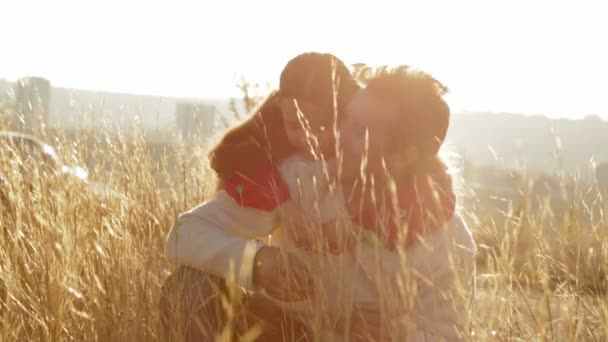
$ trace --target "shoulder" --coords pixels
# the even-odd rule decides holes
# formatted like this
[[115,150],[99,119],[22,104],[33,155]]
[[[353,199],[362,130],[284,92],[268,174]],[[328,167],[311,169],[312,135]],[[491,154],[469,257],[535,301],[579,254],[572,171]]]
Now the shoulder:
[[460,214],[455,214],[453,218],[448,222],[447,226],[447,230],[452,239],[460,246],[472,251],[476,251],[476,246],[473,235],[467,224],[461,216]]
[[453,216],[447,223],[448,228],[470,231],[468,226],[464,219],[462,218],[461,214],[457,212]]
[[262,210],[252,207],[243,206],[236,202],[227,192],[220,190],[210,199],[179,215],[177,222],[180,224],[192,221],[205,224],[219,225],[224,229],[232,227],[236,229],[246,225],[250,228],[257,226],[261,226],[266,227],[275,225],[276,216],[274,211],[270,211]]

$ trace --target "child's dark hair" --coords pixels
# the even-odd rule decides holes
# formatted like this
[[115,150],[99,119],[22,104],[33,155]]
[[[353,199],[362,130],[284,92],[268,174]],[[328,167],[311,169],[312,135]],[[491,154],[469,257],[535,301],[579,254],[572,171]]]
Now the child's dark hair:
[[271,94],[253,113],[247,120],[229,130],[209,154],[211,168],[216,172],[220,179],[227,177],[236,172],[246,173],[254,171],[262,165],[276,165],[295,152],[295,148],[289,143],[283,124],[283,120],[279,102],[281,96],[287,96],[312,102],[325,108],[335,108],[338,114],[343,111],[349,99],[360,86],[344,63],[333,55],[324,53],[309,52],[297,56],[288,62],[281,74],[279,91]]
[[288,62],[281,74],[280,79],[280,94],[283,96],[293,97],[297,99],[312,102],[323,108],[330,108],[334,109],[334,99],[339,113],[347,104],[354,92],[359,89],[359,85],[353,76],[351,72],[341,60],[331,54],[311,53],[304,53],[294,58]]

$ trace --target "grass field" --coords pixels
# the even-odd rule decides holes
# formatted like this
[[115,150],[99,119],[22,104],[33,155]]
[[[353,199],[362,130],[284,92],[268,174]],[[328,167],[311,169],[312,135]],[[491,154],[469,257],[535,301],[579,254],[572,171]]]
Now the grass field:
[[[61,180],[50,182],[35,180],[25,187],[18,176],[13,177],[6,191],[0,218],[0,341],[152,341],[160,339],[159,311],[157,305],[162,282],[174,268],[163,259],[164,239],[178,214],[202,201],[212,192],[214,180],[206,165],[203,146],[188,147],[181,145],[152,154],[143,136],[111,136],[97,131],[78,136],[47,136],[46,140],[56,145],[61,156],[68,163],[94,161],[89,167],[91,180],[115,189],[115,194],[104,189],[95,193],[87,185]],[[473,231],[478,244],[478,287],[472,310],[473,322],[469,336],[471,340],[524,341],[605,341],[608,337],[608,303],[605,298],[608,261],[607,219],[604,215],[608,203],[601,192],[592,185],[564,185],[563,207],[556,209],[527,193],[527,183],[522,182],[519,198],[505,199],[505,210],[491,211],[490,195],[472,193],[464,184],[467,200],[462,211]],[[6,156],[0,163],[13,170],[17,167]]]

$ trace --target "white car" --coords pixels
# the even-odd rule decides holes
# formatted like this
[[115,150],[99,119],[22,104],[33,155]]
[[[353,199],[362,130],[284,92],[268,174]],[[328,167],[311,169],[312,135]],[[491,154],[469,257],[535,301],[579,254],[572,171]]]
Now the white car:
[[69,166],[62,163],[53,147],[34,137],[26,134],[8,131],[4,131],[0,133],[0,158],[9,158],[9,161],[19,163],[21,168],[26,172],[33,172],[33,168],[37,168],[37,171],[47,176],[53,176],[64,175],[76,178],[86,182],[89,173],[82,167],[78,166]]
[[61,181],[54,184],[62,184],[65,188],[68,184],[80,186],[89,190],[99,197],[107,198],[111,197],[124,199],[120,193],[103,184],[90,181],[87,170],[80,166],[71,166],[64,164],[52,146],[30,135],[8,131],[0,131],[0,197],[6,197],[6,188],[2,188],[10,181],[13,185],[17,179],[22,184],[27,184],[31,187],[39,181]]

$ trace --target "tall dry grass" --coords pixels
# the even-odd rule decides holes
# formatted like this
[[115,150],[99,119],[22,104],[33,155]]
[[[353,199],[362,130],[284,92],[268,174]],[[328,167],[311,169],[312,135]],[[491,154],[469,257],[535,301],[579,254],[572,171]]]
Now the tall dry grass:
[[[92,182],[108,185],[113,191],[63,179],[50,179],[39,170],[28,168],[36,176],[31,183],[19,176],[22,169],[6,156],[0,160],[4,170],[12,170],[4,183],[0,222],[0,341],[153,341],[161,339],[158,304],[161,284],[174,268],[163,259],[165,237],[178,214],[203,201],[213,188],[212,176],[205,163],[204,146],[179,144],[153,154],[143,134],[116,136],[101,132],[83,132],[71,136],[61,133],[41,135],[46,141],[56,145],[61,156],[67,163],[88,162]],[[530,182],[526,180],[521,183],[521,197],[505,199],[507,210],[490,215],[477,210],[487,199],[475,193],[468,193],[472,199],[463,210],[479,244],[477,289],[471,310],[473,319],[469,334],[470,340],[527,341],[605,341],[608,337],[608,303],[605,298],[608,249],[605,193],[592,184],[563,185],[564,194],[558,207],[528,191]]]
[[607,192],[594,184],[570,180],[562,183],[561,193],[550,192],[544,195],[537,195],[529,190],[533,180],[524,179],[520,187],[520,196],[507,200],[507,209],[499,214],[485,218],[483,212],[470,212],[473,231],[478,244],[478,291],[474,311],[474,336],[502,340],[601,341],[608,339],[606,289],[607,291],[606,273],[608,265],[608,222],[604,214],[608,208]]
[[177,146],[157,160],[153,160],[142,136],[114,137],[104,134],[77,136],[65,142],[61,137],[46,139],[56,143],[64,160],[95,160],[94,167],[89,168],[95,186],[52,176],[25,164],[29,179],[22,179],[23,169],[6,156],[1,161],[4,171],[11,171],[4,184],[0,228],[0,341],[54,340],[149,341],[158,339],[158,302],[160,285],[171,269],[163,259],[163,247],[166,234],[178,214],[194,204],[203,200],[209,180],[202,156],[184,146]]

